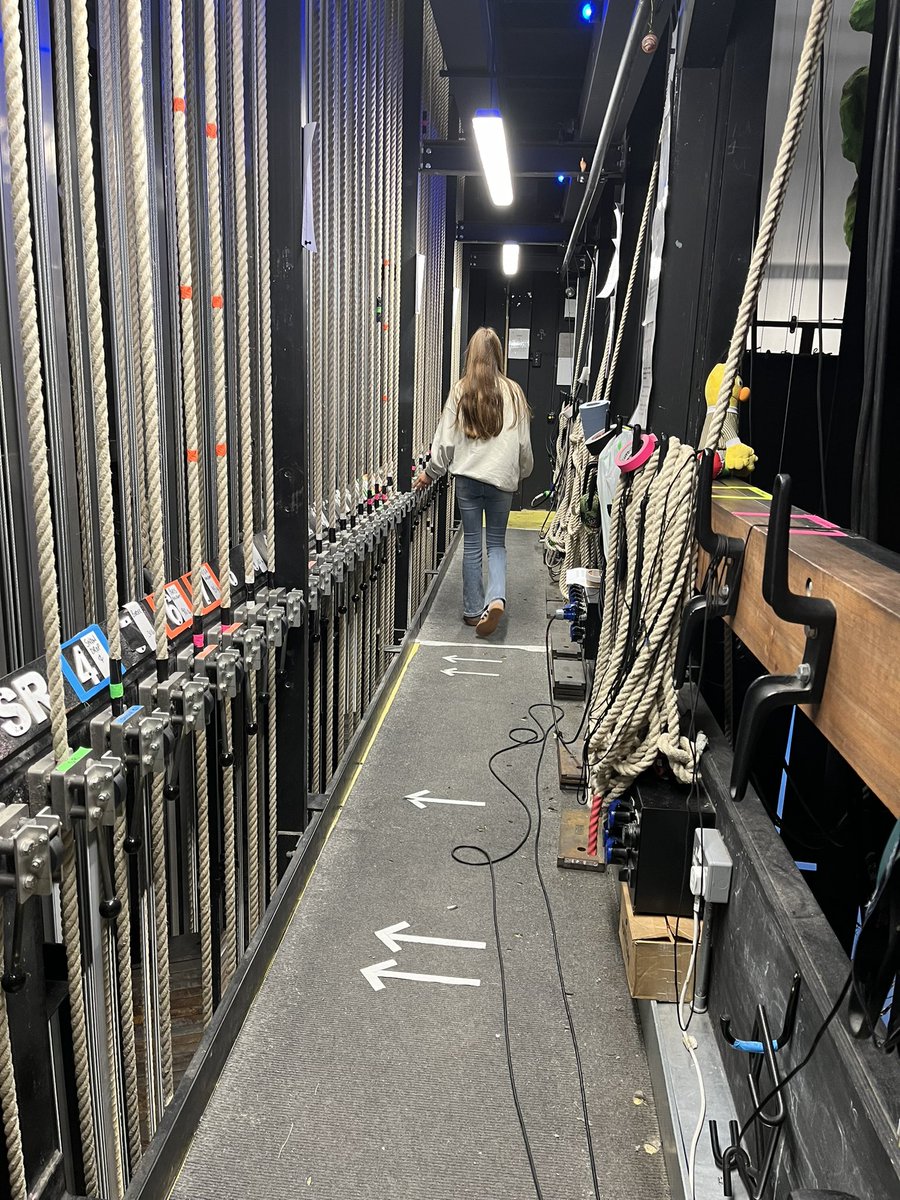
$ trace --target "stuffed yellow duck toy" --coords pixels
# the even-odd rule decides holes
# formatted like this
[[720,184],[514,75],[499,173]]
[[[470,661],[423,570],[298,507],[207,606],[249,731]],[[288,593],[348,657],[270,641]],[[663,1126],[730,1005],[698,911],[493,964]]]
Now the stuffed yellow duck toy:
[[[739,439],[739,404],[748,400],[750,396],[750,389],[744,386],[739,375],[735,380],[727,413],[717,448],[718,469],[715,474],[750,474],[758,460],[754,450]],[[707,433],[712,420],[725,369],[725,363],[717,363],[710,372],[705,385],[705,397],[707,405],[706,418],[699,445],[705,445]]]

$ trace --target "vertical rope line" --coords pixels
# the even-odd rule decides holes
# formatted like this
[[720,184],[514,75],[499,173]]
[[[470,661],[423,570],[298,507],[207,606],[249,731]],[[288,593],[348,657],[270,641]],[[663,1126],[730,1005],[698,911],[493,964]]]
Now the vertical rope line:
[[27,1191],[20,1121],[8,1021],[6,993],[0,988],[0,1098],[8,1167],[10,1196],[12,1200],[27,1200]]
[[707,433],[705,449],[714,449],[718,444],[761,287],[763,275],[770,260],[776,232],[787,191],[819,63],[832,7],[832,0],[813,0],[808,23],[781,141],[736,321],[714,414]]
[[[244,84],[244,0],[231,0],[231,105],[236,263],[235,275],[238,352],[238,404],[241,450],[241,519],[244,585],[251,588],[255,582],[254,557],[254,439],[251,389],[249,256],[248,241],[246,103]],[[251,936],[255,927],[252,922],[254,907],[258,910],[258,884],[259,793],[257,768],[258,748],[256,737],[247,733],[244,780],[247,808],[249,914],[251,918]],[[251,707],[255,707],[255,679],[250,680]]]
[[231,114],[234,187],[236,335],[238,340],[238,408],[240,423],[241,460],[241,522],[243,550],[244,583],[251,584],[254,579],[253,552],[254,519],[253,508],[253,439],[250,362],[250,330],[248,254],[247,175],[247,154],[245,120],[243,0],[231,0]]
[[217,0],[203,0],[203,56],[205,107],[207,204],[209,223],[209,261],[211,312],[210,316],[213,376],[212,380],[215,434],[217,535],[221,609],[223,622],[227,621],[231,605],[229,561],[229,486],[227,453],[228,431],[225,331],[225,300],[223,252],[221,176],[218,109],[218,71],[216,25]]
[[[116,1007],[114,999],[114,974],[116,969],[113,957],[115,940],[112,926],[106,923],[101,934],[102,943],[101,947],[107,1060],[109,1079],[114,1171],[115,1171],[114,1200],[120,1200],[124,1191],[123,1157],[122,1152],[122,1133],[119,1116],[119,1096],[118,1051],[116,1031]],[[104,836],[105,830],[100,829],[100,836]]]
[[127,817],[122,810],[117,816],[113,834],[113,857],[115,889],[122,906],[116,920],[116,952],[118,965],[121,1039],[123,1052],[125,1092],[125,1109],[127,1126],[129,1161],[133,1172],[142,1154],[137,1063],[135,1044],[133,982],[131,956],[131,921],[129,895],[129,869],[123,847],[127,831]]
[[62,833],[63,855],[60,895],[62,928],[66,952],[72,1038],[82,1155],[86,1190],[92,1192],[97,1190],[97,1171],[94,1114],[91,1096],[85,1006],[82,987],[83,973],[77,883],[75,872],[75,851],[74,834],[69,830]]
[[201,401],[198,377],[198,362],[195,346],[195,290],[193,286],[194,252],[191,223],[190,170],[188,156],[188,110],[185,73],[183,0],[170,0],[172,107],[178,268],[180,305],[176,319],[180,330],[181,358],[181,377],[185,432],[189,536],[194,616],[200,618],[203,606],[201,580],[203,561],[203,543],[202,494],[205,456],[201,450]]
[[[118,664],[122,658],[119,621],[118,570],[115,536],[113,483],[110,458],[109,399],[106,373],[102,306],[95,301],[101,291],[93,151],[94,147],[90,82],[90,60],[87,5],[83,0],[72,0],[70,11],[78,183],[82,234],[81,257],[88,297],[95,298],[87,304],[88,345],[94,417],[95,453],[105,613],[111,664]],[[128,875],[123,846],[125,816],[119,815],[113,835],[113,856],[116,890],[121,906],[112,940],[117,960],[119,1019],[129,1162],[133,1169],[141,1155],[137,1065],[135,1042],[131,955],[131,932]],[[118,1117],[114,1027],[110,1023],[107,1030],[114,1097],[117,1178],[122,1191],[121,1140]],[[109,1005],[113,996],[109,954],[104,954],[106,999]]]
[[[260,280],[261,394],[263,444],[262,451],[264,522],[266,533],[267,566],[270,581],[274,581],[276,568],[275,506],[274,493],[274,450],[271,329],[271,286],[269,188],[266,3],[262,0],[256,0],[255,43],[257,70],[257,97],[258,249]],[[277,883],[277,682],[274,647],[269,646],[267,672],[268,715],[267,734],[268,852],[270,894]]]
[[[630,306],[649,223],[649,219],[659,173],[659,154],[657,154],[653,166],[647,192],[626,292],[618,324],[614,349],[605,382],[603,394],[603,400],[607,402],[610,398]],[[586,312],[583,327],[587,327]]]
[[[227,766],[223,772],[224,793],[223,816],[223,838],[225,857],[225,926],[221,940],[221,987],[225,990],[235,969],[237,960],[237,889],[235,855],[236,840],[233,771]],[[223,719],[225,744],[222,751],[226,755],[233,755],[233,739],[231,701],[225,698]]]
[[[197,842],[199,909],[198,917],[201,951],[201,985],[203,1026],[207,1025],[212,1016],[213,1008],[213,958],[212,933],[211,878],[208,791],[208,757],[206,732],[202,728],[195,736],[194,770],[195,774],[195,794],[197,798]],[[201,805],[201,795],[206,798],[206,803]]]
[[[168,646],[164,597],[165,573],[164,544],[164,498],[161,462],[160,418],[152,250],[151,246],[147,127],[144,81],[143,3],[127,4],[126,31],[126,84],[131,132],[129,169],[134,217],[135,276],[141,351],[141,392],[145,442],[150,572],[152,577],[157,668],[161,675],[168,670]],[[152,881],[157,948],[157,973],[161,1063],[164,1100],[167,1104],[172,1095],[172,1062],[164,804],[162,775],[155,776],[152,788],[151,839]]]
[[[0,9],[6,89],[12,223],[24,382],[24,395],[38,550],[38,581],[50,706],[50,720],[54,758],[61,763],[69,754],[65,700],[60,651],[60,623],[55,563],[55,542],[53,526],[32,239],[23,70],[23,53],[18,0],[1,0]],[[86,1023],[83,992],[78,895],[74,871],[74,842],[71,830],[63,834],[64,854],[62,896],[63,934],[66,948],[77,1099],[86,1188],[95,1191],[97,1179],[94,1119],[88,1067]],[[8,1104],[4,1104],[4,1120],[9,1143]],[[14,1146],[11,1167],[17,1171]]]
[[160,425],[153,276],[150,230],[151,221],[147,154],[147,123],[144,92],[143,0],[126,5],[126,88],[129,98],[129,120],[132,136],[128,163],[135,218],[134,233],[136,260],[135,276],[141,352],[141,387],[146,450],[145,463],[148,496],[149,556],[154,598],[154,627],[157,662],[168,662],[168,652],[164,598],[165,573],[163,520],[164,504],[160,451]]

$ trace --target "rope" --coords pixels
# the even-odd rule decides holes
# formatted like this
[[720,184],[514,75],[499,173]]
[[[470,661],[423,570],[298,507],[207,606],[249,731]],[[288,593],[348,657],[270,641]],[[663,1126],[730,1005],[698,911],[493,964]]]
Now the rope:
[[[6,91],[12,226],[23,368],[25,408],[37,539],[39,593],[50,707],[49,714],[54,758],[61,763],[69,754],[65,699],[60,650],[60,629],[53,526],[37,306],[33,260],[22,47],[18,0],[2,0],[0,6]],[[62,891],[63,934],[66,947],[76,1086],[86,1190],[96,1190],[96,1150],[84,1004],[77,885],[74,874],[74,844],[71,830],[63,834],[64,852]],[[2,1091],[7,1144],[9,1140],[9,1079]],[[11,1173],[18,1171],[14,1156]]]
[[[269,197],[268,127],[267,119],[266,8],[265,0],[257,0],[254,28],[257,73],[257,130],[258,230],[257,237],[260,291],[260,393],[262,428],[263,521],[266,531],[267,568],[270,582],[274,582],[276,569],[273,403],[271,336],[271,295]],[[268,701],[267,750],[268,828],[268,868],[271,894],[277,884],[278,872],[277,825],[277,682],[275,648],[269,645],[266,672]]]
[[161,1050],[161,1071],[165,1106],[171,1100],[174,1090],[171,1020],[170,976],[168,939],[169,935],[166,870],[166,860],[164,775],[160,773],[153,777],[151,806],[151,853],[154,901],[154,915],[157,938],[157,974],[159,982],[158,1000]]
[[613,381],[619,357],[632,298],[649,223],[649,219],[659,174],[659,154],[654,162],[648,187],[624,301],[618,323],[614,347],[606,376],[602,398],[606,401],[610,399]]
[[197,809],[197,840],[199,911],[198,917],[201,949],[201,980],[203,1023],[205,1028],[211,1018],[213,1011],[213,957],[210,844],[208,803],[202,807],[200,802],[201,790],[208,800],[208,759],[206,734],[201,729],[195,737],[195,794],[198,798]]
[[205,103],[207,206],[209,221],[209,265],[211,305],[210,322],[211,329],[216,469],[215,473],[219,580],[222,622],[226,624],[231,605],[229,563],[230,532],[229,527],[229,485],[227,452],[228,432],[225,324],[225,307],[219,135],[216,20],[217,0],[203,0],[203,60]]
[[114,938],[111,925],[105,924],[102,934],[102,965],[106,1027],[107,1058],[111,1096],[110,1102],[115,1179],[114,1198],[120,1200],[124,1191],[122,1148],[122,1134],[119,1113],[119,1076],[117,1062],[116,1009],[113,995],[115,967],[113,958]]
[[714,450],[717,446],[728,411],[734,385],[757,303],[763,277],[771,256],[778,223],[785,200],[831,12],[832,0],[813,0],[808,23],[781,141],[731,341],[713,418],[708,430],[704,449]]
[[123,1053],[124,1095],[129,1156],[132,1171],[136,1166],[142,1153],[139,1092],[135,1043],[133,982],[131,956],[131,921],[129,891],[129,870],[123,847],[127,832],[127,819],[123,810],[117,816],[113,834],[113,854],[115,889],[122,906],[116,920],[116,948],[119,984],[120,1032]]
[[78,1111],[85,1184],[86,1191],[90,1193],[97,1190],[97,1168],[94,1118],[91,1096],[85,1006],[82,985],[83,975],[77,883],[75,872],[75,845],[72,830],[62,832],[63,856],[60,894],[62,930],[66,953],[71,1025]]
[[[591,698],[588,758],[591,789],[609,802],[663,753],[679,781],[690,782],[705,741],[700,736],[695,746],[680,736],[678,708],[672,678],[683,601],[692,589],[696,554],[691,553],[696,465],[693,449],[672,438],[663,464],[659,465],[659,449],[633,479],[623,476],[617,488],[605,578],[603,620],[594,685]],[[623,552],[628,556],[625,578],[619,578]]]
[[[235,970],[237,959],[237,927],[236,835],[235,824],[234,781],[233,770],[227,766],[223,773],[223,839],[225,858],[225,926],[221,940],[221,983],[223,992]],[[233,756],[233,745],[231,701],[225,698],[223,705],[224,744],[222,753]]]
[[17,1095],[8,1021],[6,994],[0,987],[0,1107],[3,1122],[9,1180],[9,1190],[10,1200],[27,1200],[27,1189]]

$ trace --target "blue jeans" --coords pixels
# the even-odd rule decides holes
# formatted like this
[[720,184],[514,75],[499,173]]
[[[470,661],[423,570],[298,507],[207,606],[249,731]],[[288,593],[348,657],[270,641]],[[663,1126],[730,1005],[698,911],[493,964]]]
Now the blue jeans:
[[[505,492],[489,484],[464,476],[456,476],[456,498],[461,514],[464,533],[463,576],[464,616],[478,617],[493,600],[506,600],[506,558],[505,535],[514,493]],[[483,515],[488,563],[488,586],[484,589],[482,566],[482,539]]]

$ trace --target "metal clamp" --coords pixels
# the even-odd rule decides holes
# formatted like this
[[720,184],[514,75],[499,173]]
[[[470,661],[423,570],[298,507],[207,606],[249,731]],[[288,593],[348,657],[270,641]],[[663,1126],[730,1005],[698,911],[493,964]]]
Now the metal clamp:
[[18,992],[25,985],[27,978],[23,955],[24,905],[33,895],[51,895],[54,882],[59,879],[62,860],[59,818],[46,807],[32,816],[26,804],[0,805],[0,853],[7,861],[7,870],[0,875],[0,885],[14,889],[15,899],[10,958],[3,968],[2,987],[8,993]]
[[746,693],[737,734],[731,777],[731,797],[740,801],[745,794],[753,751],[768,717],[779,708],[796,705],[811,705],[819,703],[824,692],[836,623],[836,609],[831,601],[791,592],[788,583],[789,543],[791,512],[789,475],[778,475],[775,480],[767,537],[762,588],[763,597],[782,621],[805,626],[806,642],[801,662],[794,675],[765,675],[753,681]]
[[674,669],[674,682],[677,689],[687,682],[690,655],[698,635],[710,619],[731,617],[736,610],[746,542],[741,539],[716,533],[712,527],[712,489],[715,452],[704,449],[700,460],[695,527],[697,541],[710,558],[710,578],[715,579],[714,571],[720,564],[724,565],[724,575],[713,595],[705,591],[689,599],[683,609],[682,621]]

